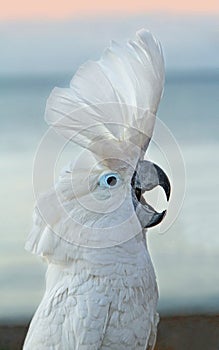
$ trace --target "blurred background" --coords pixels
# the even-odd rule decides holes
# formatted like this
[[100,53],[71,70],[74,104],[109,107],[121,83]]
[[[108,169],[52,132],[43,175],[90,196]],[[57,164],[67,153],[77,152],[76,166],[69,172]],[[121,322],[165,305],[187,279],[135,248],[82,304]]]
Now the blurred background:
[[163,315],[167,315],[215,313],[219,312],[219,276],[218,272],[219,260],[219,214],[219,167],[218,163],[219,145],[219,2],[215,0],[174,2],[170,0],[155,0],[150,4],[146,1],[111,1],[107,3],[95,0],[91,2],[47,1],[30,1],[20,0],[1,5],[0,20],[0,118],[1,186],[0,209],[1,214],[0,227],[1,242],[0,247],[0,322],[14,323],[29,320],[40,301],[44,288],[45,266],[38,258],[24,251],[25,239],[31,227],[34,201],[32,185],[32,167],[35,153],[39,142],[47,128],[43,118],[47,97],[54,86],[67,86],[77,67],[89,59],[98,59],[111,39],[121,42],[134,37],[134,32],[143,27],[149,29],[162,43],[166,64],[166,78],[165,91],[159,110],[158,116],[169,128],[179,144],[186,165],[186,190],[184,202],[178,217],[167,233],[148,232],[149,246],[157,275],[160,293],[159,310]]

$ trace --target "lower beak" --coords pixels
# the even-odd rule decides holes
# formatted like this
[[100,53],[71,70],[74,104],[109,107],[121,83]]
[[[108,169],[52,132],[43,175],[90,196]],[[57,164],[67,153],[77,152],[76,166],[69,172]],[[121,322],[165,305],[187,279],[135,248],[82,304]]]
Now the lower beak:
[[171,188],[169,180],[167,176],[161,168],[157,165],[151,162],[143,160],[144,161],[139,161],[131,182],[132,188],[132,193],[133,203],[135,208],[136,214],[143,228],[149,228],[159,224],[162,221],[166,214],[166,210],[160,213],[158,212],[151,206],[146,202],[143,196],[142,196],[144,192],[149,191],[156,187],[160,185],[164,190],[166,195],[167,201],[169,200]]

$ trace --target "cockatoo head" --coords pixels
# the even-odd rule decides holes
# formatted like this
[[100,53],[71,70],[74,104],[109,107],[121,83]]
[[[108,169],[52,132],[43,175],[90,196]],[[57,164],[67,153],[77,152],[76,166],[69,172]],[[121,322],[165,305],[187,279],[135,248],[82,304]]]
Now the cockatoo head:
[[78,70],[67,89],[55,88],[48,99],[45,116],[47,123],[70,142],[74,142],[81,146],[81,150],[75,158],[63,171],[52,195],[40,199],[37,206],[45,221],[56,234],[66,241],[86,246],[103,247],[117,244],[126,241],[146,228],[159,224],[165,215],[165,211],[161,213],[156,212],[144,199],[143,194],[159,185],[164,189],[168,201],[170,194],[170,184],[168,178],[159,166],[143,159],[154,130],[155,117],[163,89],[164,81],[164,64],[162,52],[160,45],[148,31],[142,30],[136,33],[136,40],[130,41],[124,46],[113,43],[104,53],[101,59],[96,62],[89,61]]

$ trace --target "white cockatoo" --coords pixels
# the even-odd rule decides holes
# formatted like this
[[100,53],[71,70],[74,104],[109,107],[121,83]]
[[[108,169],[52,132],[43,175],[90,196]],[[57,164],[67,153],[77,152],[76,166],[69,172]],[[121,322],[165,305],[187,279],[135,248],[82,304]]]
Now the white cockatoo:
[[55,88],[48,99],[45,116],[47,123],[70,142],[77,143],[82,149],[62,172],[54,187],[38,199],[35,210],[33,228],[26,242],[26,249],[45,258],[48,264],[46,279],[46,292],[32,320],[25,340],[23,350],[140,350],[153,349],[155,343],[158,318],[156,311],[158,296],[156,278],[147,247],[146,238],[146,229],[161,222],[165,214],[156,212],[144,199],[143,194],[159,185],[164,189],[168,201],[170,193],[170,183],[164,172],[157,165],[143,159],[153,132],[156,113],[163,89],[164,81],[164,62],[160,44],[147,30],[141,30],[136,33],[136,38],[122,46],[114,42],[104,52],[100,60],[96,62],[89,61],[80,67],[74,76],[68,88]]

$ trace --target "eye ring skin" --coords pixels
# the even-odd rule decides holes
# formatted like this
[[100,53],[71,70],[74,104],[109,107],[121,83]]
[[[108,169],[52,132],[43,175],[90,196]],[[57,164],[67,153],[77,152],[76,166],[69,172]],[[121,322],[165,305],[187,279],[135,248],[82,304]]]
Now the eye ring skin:
[[111,188],[115,188],[120,184],[122,180],[120,175],[118,173],[114,173],[113,172],[109,173],[106,173],[100,176],[99,181],[98,179],[98,184],[101,188],[105,188],[109,189]]

